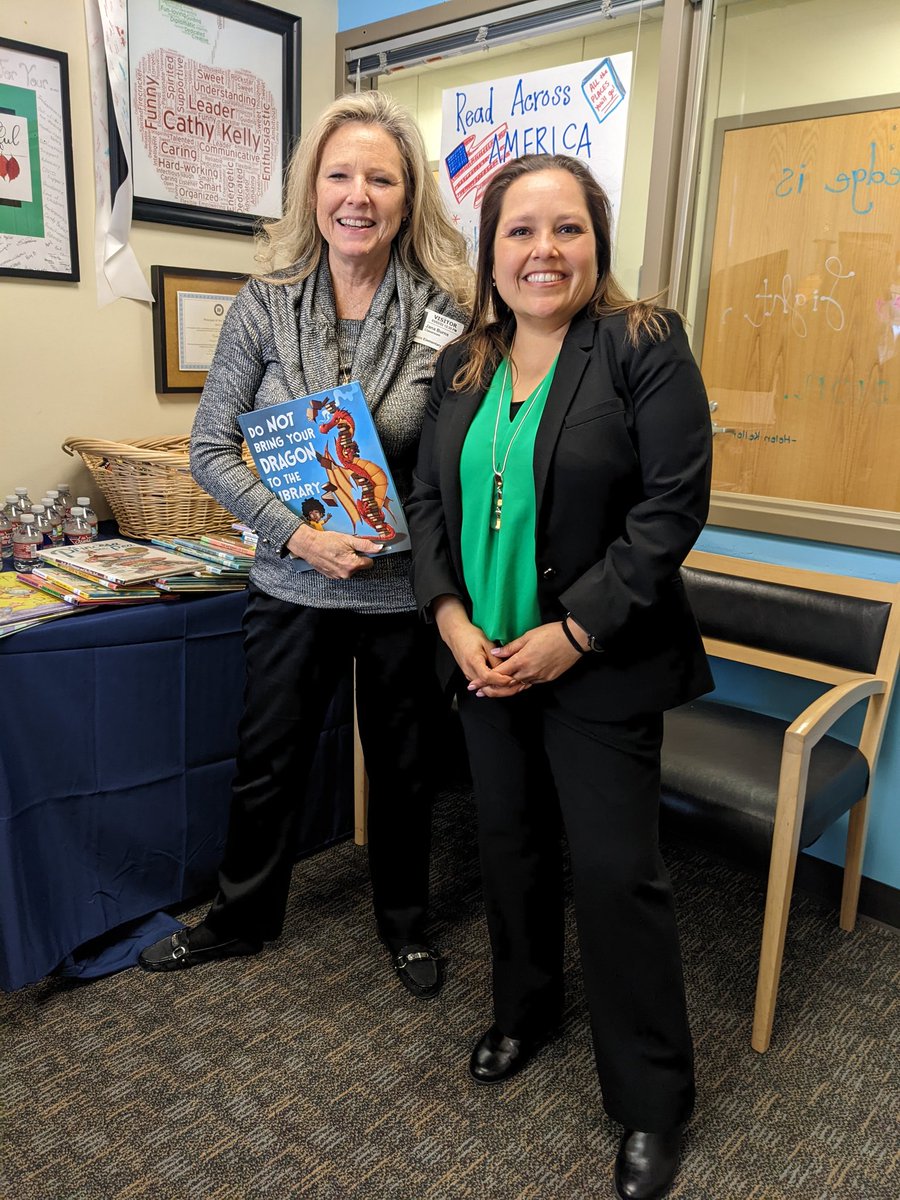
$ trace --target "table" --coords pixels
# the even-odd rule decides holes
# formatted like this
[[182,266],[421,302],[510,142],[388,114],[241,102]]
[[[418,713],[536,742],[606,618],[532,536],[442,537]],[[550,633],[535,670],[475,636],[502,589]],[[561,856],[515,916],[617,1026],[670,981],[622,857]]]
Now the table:
[[[54,621],[0,640],[0,989],[11,990],[40,980],[84,943],[144,915],[210,890],[223,849],[243,684],[243,662],[240,626],[247,595],[243,592],[82,614]],[[351,687],[349,678],[337,694],[325,723],[298,831],[298,853],[309,853],[349,834],[353,826],[353,757]]]

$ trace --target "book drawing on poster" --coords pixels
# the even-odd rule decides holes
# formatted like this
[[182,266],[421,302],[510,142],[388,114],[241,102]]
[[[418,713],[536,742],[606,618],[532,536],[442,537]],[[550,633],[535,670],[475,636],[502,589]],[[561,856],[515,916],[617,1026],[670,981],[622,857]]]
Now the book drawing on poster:
[[[388,464],[358,380],[238,416],[241,428],[262,482],[310,527],[368,538],[386,553],[409,548],[408,528]],[[309,569],[309,564],[297,558],[297,569]]]

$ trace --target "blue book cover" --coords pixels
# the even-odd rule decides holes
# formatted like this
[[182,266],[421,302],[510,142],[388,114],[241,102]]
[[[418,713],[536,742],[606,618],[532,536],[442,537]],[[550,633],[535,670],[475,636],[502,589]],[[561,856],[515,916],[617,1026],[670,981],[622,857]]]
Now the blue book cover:
[[366,537],[384,546],[383,553],[409,548],[408,527],[386,459],[359,381],[355,381],[330,389],[239,415],[240,426],[262,482],[312,528]]

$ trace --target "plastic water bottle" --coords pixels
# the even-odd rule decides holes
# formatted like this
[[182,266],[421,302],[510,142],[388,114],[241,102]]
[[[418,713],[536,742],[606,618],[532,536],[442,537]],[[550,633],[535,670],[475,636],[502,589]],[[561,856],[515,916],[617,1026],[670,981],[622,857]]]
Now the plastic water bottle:
[[17,572],[31,572],[40,562],[37,552],[41,547],[42,536],[35,527],[35,517],[33,513],[24,513],[15,531],[13,537],[13,565]]
[[14,527],[19,523],[23,510],[19,508],[18,501],[18,496],[12,493],[6,495],[3,511],[9,519]]
[[97,540],[98,536],[98,518],[96,513],[90,506],[90,497],[86,496],[79,496],[76,501],[77,505],[83,507],[83,514],[86,521],[91,527],[93,531],[92,540]]
[[82,506],[74,505],[71,509],[69,517],[64,521],[64,528],[65,540],[70,544],[75,545],[93,540],[91,527],[85,519]]
[[49,536],[50,540],[49,544],[54,546],[62,544],[64,536],[63,531],[63,520],[62,515],[56,505],[52,493],[48,493],[42,501],[46,510],[46,518],[50,524]]
[[35,519],[33,529],[41,535],[41,547],[50,547],[53,543],[50,536],[52,528],[51,522],[48,520],[45,507],[43,503],[39,503],[32,506],[32,514]]
[[32,501],[28,495],[28,491],[26,487],[21,486],[13,488],[18,498],[18,505],[23,512],[31,511],[32,505]]
[[4,506],[0,511],[0,570],[11,564],[13,556],[13,539],[14,525]]
[[64,519],[69,516],[72,504],[71,491],[69,484],[58,484],[56,489],[58,493],[57,500],[57,504]]

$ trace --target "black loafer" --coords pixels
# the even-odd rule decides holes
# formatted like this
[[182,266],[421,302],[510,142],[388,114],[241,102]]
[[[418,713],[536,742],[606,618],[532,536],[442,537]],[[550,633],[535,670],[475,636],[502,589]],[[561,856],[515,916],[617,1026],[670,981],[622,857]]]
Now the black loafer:
[[195,948],[191,946],[191,929],[185,929],[171,935],[142,950],[138,960],[140,966],[147,971],[167,971],[187,968],[207,962],[233,957],[254,955],[262,950],[262,943],[253,943],[237,939],[215,942],[210,945]]
[[682,1136],[682,1125],[663,1133],[654,1133],[626,1130],[621,1141],[615,1165],[615,1187],[618,1200],[660,1200],[667,1195],[678,1169]]
[[469,1073],[476,1082],[482,1084],[495,1084],[500,1083],[511,1077],[528,1064],[538,1047],[538,1043],[507,1037],[496,1025],[492,1025],[475,1046],[469,1062]]
[[422,944],[409,944],[401,948],[393,957],[393,964],[396,974],[407,989],[418,998],[430,998],[438,994],[442,983],[441,957],[437,951]]

